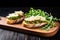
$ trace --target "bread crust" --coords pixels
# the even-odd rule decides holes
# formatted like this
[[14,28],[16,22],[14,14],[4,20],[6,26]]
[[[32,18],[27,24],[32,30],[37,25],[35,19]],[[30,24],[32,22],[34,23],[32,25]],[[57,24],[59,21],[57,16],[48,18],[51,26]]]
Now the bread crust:
[[12,20],[7,18],[7,23],[9,24],[13,24],[23,21],[24,18],[22,16],[21,18],[16,20]]
[[24,20],[23,23],[22,23],[24,27],[31,28],[38,28],[47,24],[46,22],[35,24],[27,24]]

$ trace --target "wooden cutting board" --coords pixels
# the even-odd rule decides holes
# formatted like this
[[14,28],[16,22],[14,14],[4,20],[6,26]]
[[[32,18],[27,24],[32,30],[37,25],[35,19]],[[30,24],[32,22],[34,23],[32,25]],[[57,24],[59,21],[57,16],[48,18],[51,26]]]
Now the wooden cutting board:
[[10,25],[12,24],[7,24],[6,19],[6,17],[1,17],[0,23],[0,27],[2,27],[2,26],[7,28],[14,29],[20,31],[21,31],[32,34],[37,35],[43,36],[46,37],[50,37],[55,35],[59,29],[59,23],[55,23],[57,24],[57,26],[52,28],[48,31],[44,30],[39,29],[41,28],[35,29],[30,29],[23,26],[22,23],[16,24]]

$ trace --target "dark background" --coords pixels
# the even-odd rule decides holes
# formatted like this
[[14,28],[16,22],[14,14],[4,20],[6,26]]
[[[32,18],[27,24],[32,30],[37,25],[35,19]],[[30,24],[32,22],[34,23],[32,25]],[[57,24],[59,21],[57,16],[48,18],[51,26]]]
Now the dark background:
[[[22,10],[24,12],[28,12],[29,11],[31,7],[2,7],[4,8],[0,8],[0,16],[4,16],[8,15],[8,14],[13,12],[16,11]],[[40,9],[52,14],[54,17],[60,18],[60,7],[32,7],[35,9]]]
[[[60,14],[59,16],[60,12],[60,1],[58,0],[0,0],[0,8],[10,8],[12,9],[12,7],[14,11],[15,9],[13,8],[19,8],[17,10],[21,8],[24,8],[21,10],[26,11],[26,8],[28,11],[30,7],[33,7],[42,9],[50,13],[50,12],[55,16],[59,18]],[[7,10],[8,10],[9,9],[7,9]],[[7,13],[6,12],[6,14],[7,14]]]
[[60,5],[60,1],[58,0],[0,0],[0,7],[23,7],[21,6],[27,7],[34,6],[35,7],[39,6],[43,6],[46,7],[44,6],[52,7],[59,6]]

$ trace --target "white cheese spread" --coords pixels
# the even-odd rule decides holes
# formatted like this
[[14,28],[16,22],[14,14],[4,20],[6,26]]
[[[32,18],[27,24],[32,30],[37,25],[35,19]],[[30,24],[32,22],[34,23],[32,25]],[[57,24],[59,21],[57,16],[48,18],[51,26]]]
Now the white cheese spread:
[[45,17],[43,17],[38,15],[36,16],[32,16],[28,18],[25,18],[25,21],[33,21],[37,20],[46,21]]

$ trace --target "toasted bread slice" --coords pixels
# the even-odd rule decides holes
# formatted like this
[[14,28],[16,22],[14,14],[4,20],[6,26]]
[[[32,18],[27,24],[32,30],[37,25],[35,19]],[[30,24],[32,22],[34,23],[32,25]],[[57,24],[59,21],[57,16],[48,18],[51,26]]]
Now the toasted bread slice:
[[25,26],[23,27],[34,28],[38,28],[47,24],[46,22],[35,24],[27,24],[24,20],[22,24]]
[[13,20],[7,19],[7,23],[10,24],[12,24],[17,23],[23,21],[24,18],[22,16],[22,18],[15,20]]

